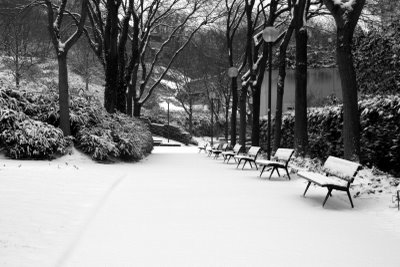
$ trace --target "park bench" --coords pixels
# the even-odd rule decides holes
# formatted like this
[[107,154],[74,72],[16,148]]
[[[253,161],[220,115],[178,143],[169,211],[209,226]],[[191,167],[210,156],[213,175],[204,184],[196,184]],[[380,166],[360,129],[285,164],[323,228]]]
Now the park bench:
[[257,157],[261,150],[261,148],[257,146],[251,146],[247,153],[248,154],[238,155],[234,156],[235,160],[238,160],[237,169],[243,160],[244,162],[244,163],[242,167],[242,171],[247,162],[249,162],[249,163],[252,169],[252,162],[254,163],[257,170],[258,170],[258,168],[256,162]]
[[153,137],[153,146],[160,146],[162,142],[162,140],[160,139],[154,139]]
[[262,174],[266,168],[272,169],[272,170],[269,177],[269,180],[276,169],[276,171],[280,177],[280,174],[278,170],[280,168],[285,170],[287,174],[289,180],[291,179],[287,168],[289,162],[291,158],[294,153],[294,149],[282,148],[278,148],[272,160],[261,159],[256,161],[257,165],[262,166],[260,174],[260,178]]
[[228,143],[224,143],[219,147],[217,148],[219,149],[215,149],[211,150],[211,153],[214,154],[214,159],[217,159],[222,152],[226,151],[228,147]]
[[206,143],[202,145],[200,145],[198,146],[199,152],[198,150],[199,154],[201,151],[205,151],[203,152],[207,153],[207,146],[210,144]]
[[225,151],[221,153],[224,159],[224,162],[229,163],[229,160],[233,157],[239,154],[240,151],[242,147],[240,144],[236,144],[233,148],[233,150],[229,151]]
[[210,145],[207,149],[208,155],[209,158],[212,154],[213,149],[214,150],[218,150],[218,148],[219,148],[221,144],[217,143],[214,143],[211,147]]
[[303,194],[304,197],[311,183],[327,188],[328,192],[325,198],[322,206],[324,206],[327,200],[331,195],[332,190],[346,191],[352,207],[353,209],[354,207],[351,196],[349,190],[350,186],[354,180],[357,173],[360,168],[360,164],[340,158],[329,156],[325,162],[323,168],[326,174],[314,173],[316,172],[302,171],[298,172],[298,176],[307,180],[308,183]]

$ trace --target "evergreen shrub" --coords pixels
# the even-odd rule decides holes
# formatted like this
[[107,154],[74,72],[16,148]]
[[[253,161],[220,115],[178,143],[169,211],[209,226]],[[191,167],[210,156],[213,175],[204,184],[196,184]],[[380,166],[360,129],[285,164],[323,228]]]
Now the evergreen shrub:
[[[7,155],[13,158],[52,158],[58,154],[65,154],[69,139],[64,137],[62,131],[58,129],[59,121],[58,94],[50,91],[45,94],[33,94],[6,89],[0,89],[0,147],[5,148]],[[119,159],[126,161],[137,161],[152,151],[153,145],[152,137],[147,125],[139,120],[119,113],[113,114],[108,114],[98,101],[90,101],[84,97],[78,96],[72,96],[70,103],[70,115],[72,138],[76,146],[95,160],[104,161]]]
[[[365,164],[370,167],[375,166],[381,170],[396,174],[400,174],[400,95],[390,95],[382,96],[378,95],[376,96],[367,96],[359,101],[361,144],[361,163]],[[318,158],[323,161],[330,155],[342,157],[344,152],[342,135],[343,115],[342,105],[337,105],[318,108],[309,108],[307,117],[309,142],[309,147],[308,151],[311,158]],[[283,115],[281,147],[294,147],[294,112],[288,112]],[[264,148],[266,145],[267,121],[261,121],[261,143]]]

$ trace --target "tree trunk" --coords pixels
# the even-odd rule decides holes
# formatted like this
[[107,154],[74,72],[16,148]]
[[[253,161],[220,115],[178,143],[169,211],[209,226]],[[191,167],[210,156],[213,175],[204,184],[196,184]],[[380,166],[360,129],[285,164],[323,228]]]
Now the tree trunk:
[[237,83],[237,77],[231,78],[232,101],[232,105],[231,122],[231,126],[230,124],[231,130],[231,146],[235,146],[236,142],[237,130],[237,116],[238,102]]
[[68,80],[67,53],[59,53],[58,58],[57,56],[58,61],[59,73],[59,104],[60,108],[59,112],[60,118],[60,127],[64,134],[65,137],[71,135],[70,126],[69,103]]
[[189,117],[189,132],[190,136],[193,136],[193,105],[191,96],[188,97],[190,97],[189,102],[189,115],[188,113]]
[[134,67],[130,76],[131,78],[130,82],[129,83],[127,101],[127,113],[129,116],[133,116],[133,102],[134,98],[139,98],[140,100],[140,95],[136,95],[137,74],[138,72],[138,65],[135,63]]
[[293,31],[293,27],[291,23],[280,46],[279,59],[278,81],[277,82],[277,91],[276,106],[274,130],[274,137],[273,150],[276,151],[280,147],[281,139],[282,116],[283,110],[283,99],[285,82],[286,72],[286,54],[287,48],[291,38]]
[[104,106],[106,110],[110,113],[114,113],[116,109],[116,89],[118,85],[117,74],[118,76],[118,69],[117,60],[115,57],[114,59],[110,59],[108,63],[106,64],[105,77],[106,82],[105,86],[104,99]]
[[106,79],[104,98],[104,105],[107,111],[113,114],[117,109],[118,90],[119,86],[118,79],[118,59],[118,25],[119,21],[118,16],[118,9],[119,5],[116,3],[111,4],[107,3],[107,13],[108,11],[107,19],[105,35],[105,62],[106,60],[105,69],[105,81]]
[[116,110],[125,114],[127,113],[126,103],[127,95],[126,93],[128,85],[125,82],[125,57],[124,52],[118,54],[118,86],[119,87],[115,88],[116,92]]
[[341,82],[343,99],[343,130],[344,152],[344,156],[346,159],[358,161],[360,153],[360,117],[358,107],[356,73],[353,64],[353,59],[351,51],[351,41],[352,37],[347,30],[338,29],[337,36],[337,60]]
[[284,86],[284,82],[286,75],[286,64],[283,65],[285,66],[281,66],[279,67],[278,78],[277,88],[276,109],[275,115],[274,130],[274,135],[273,150],[275,151],[280,147],[281,139],[282,116],[283,110],[283,104]]
[[16,42],[15,63],[15,76],[16,88],[19,88],[20,82],[20,72],[19,55],[19,47],[18,42]]
[[141,114],[141,105],[139,101],[139,98],[134,98],[134,105],[133,112],[133,116],[137,118],[140,118]]
[[358,0],[352,1],[350,8],[339,5],[336,1],[330,0],[324,0],[324,3],[334,17],[337,28],[337,46],[336,50],[337,54],[337,60],[341,82],[343,101],[343,127],[344,157],[347,159],[358,161],[360,156],[360,117],[358,109],[357,88],[356,74],[355,73],[351,51],[353,33],[366,1],[367,0]]
[[245,148],[246,142],[246,119],[247,115],[246,110],[246,101],[247,95],[246,97],[247,91],[247,87],[242,87],[239,99],[240,115],[240,124],[239,139],[243,149]]
[[226,100],[225,107],[226,105],[225,110],[225,138],[228,142],[229,134],[229,110],[230,98],[227,98]]
[[86,77],[85,82],[85,91],[87,95],[89,92],[89,79],[90,78]]
[[260,114],[260,97],[261,91],[257,85],[255,89],[253,92],[252,116],[252,134],[251,136],[252,146],[259,146],[260,134],[260,120],[259,122]]
[[297,5],[295,13],[297,15],[296,20],[295,38],[296,40],[296,59],[295,82],[295,122],[294,145],[296,150],[299,155],[304,156],[306,155],[308,147],[307,120],[307,31],[303,24],[303,14],[306,2],[307,1],[303,0]]

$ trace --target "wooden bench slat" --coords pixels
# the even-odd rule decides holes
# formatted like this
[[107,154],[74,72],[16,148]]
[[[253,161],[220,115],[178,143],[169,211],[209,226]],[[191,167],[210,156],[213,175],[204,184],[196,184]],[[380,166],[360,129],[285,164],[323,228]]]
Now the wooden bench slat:
[[358,169],[360,165],[357,163],[347,160],[331,156],[330,155],[324,164],[324,168],[326,172],[332,175],[334,175],[346,180],[351,181],[355,178],[353,177],[358,170]]
[[321,174],[313,172],[309,172],[303,171],[305,172],[298,172],[298,176],[299,176],[316,184],[322,187],[325,187],[329,185],[341,186],[342,187],[347,187],[348,182],[344,180],[337,177],[328,176]]

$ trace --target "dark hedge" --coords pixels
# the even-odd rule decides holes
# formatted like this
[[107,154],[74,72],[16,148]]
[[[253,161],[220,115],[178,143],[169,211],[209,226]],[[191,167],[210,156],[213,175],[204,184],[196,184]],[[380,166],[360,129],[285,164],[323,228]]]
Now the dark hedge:
[[[400,96],[396,95],[388,95],[384,96],[367,96],[359,102],[361,142],[361,162],[369,167],[375,166],[381,170],[396,174],[400,174]],[[309,157],[318,158],[324,161],[329,155],[343,157],[342,122],[343,124],[342,109],[342,105],[328,106],[320,108],[308,108]],[[284,114],[283,118],[281,147],[294,147],[294,112]],[[264,148],[266,145],[267,121],[261,121],[261,143]]]

